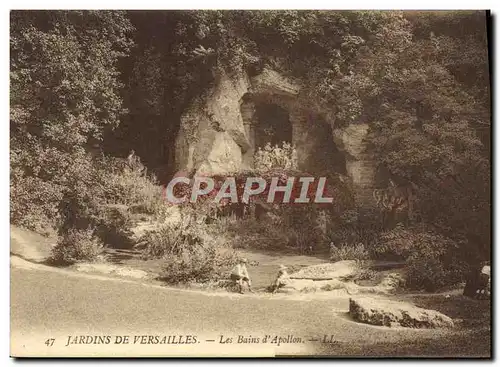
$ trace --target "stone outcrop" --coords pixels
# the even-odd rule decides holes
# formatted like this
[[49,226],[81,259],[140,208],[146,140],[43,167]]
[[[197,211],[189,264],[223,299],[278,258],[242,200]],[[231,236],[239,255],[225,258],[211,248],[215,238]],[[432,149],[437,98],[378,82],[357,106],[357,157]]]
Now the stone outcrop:
[[365,297],[358,297],[349,299],[349,315],[356,321],[381,326],[393,327],[395,326],[413,328],[433,328],[454,327],[453,319],[437,311],[420,308],[408,303]]
[[[333,263],[329,263],[313,265],[305,267],[296,272],[290,274],[288,284],[278,290],[278,293],[302,293],[322,291],[330,292],[334,291],[337,296],[342,296],[358,294],[377,295],[390,295],[401,285],[404,280],[400,274],[396,273],[389,273],[382,278],[377,285],[371,286],[363,286],[355,283],[352,279],[361,268],[359,264],[354,260],[344,260]],[[366,266],[370,265],[368,261],[364,265]]]
[[290,275],[290,278],[295,279],[320,280],[326,280],[337,279],[350,276],[356,272],[359,268],[355,260],[344,260],[333,263],[328,263],[309,266],[302,269]]
[[346,260],[334,263],[330,263],[308,266],[294,273],[290,274],[290,278],[286,286],[279,289],[277,293],[303,293],[321,291],[337,291],[338,295],[355,294],[358,292],[358,286],[351,282],[345,282],[339,279],[352,274],[358,269],[355,261]]
[[231,78],[224,74],[220,76],[219,81],[206,97],[196,100],[182,117],[180,129],[176,141],[176,165],[178,169],[190,171],[195,170],[200,174],[221,174],[234,171],[242,168],[243,155],[251,146],[251,139],[244,125],[240,109],[240,100],[248,91],[250,83],[245,74]]
[[374,185],[376,168],[373,158],[367,151],[367,137],[369,129],[368,124],[352,124],[343,129],[333,129],[333,140],[340,151],[344,153],[346,161],[346,167],[347,175],[351,178],[355,188],[358,201],[362,203],[372,203],[372,192]]
[[275,71],[264,69],[262,73],[251,79],[244,73],[229,76],[225,74],[220,75],[216,84],[206,95],[196,100],[184,114],[181,118],[180,128],[176,141],[176,165],[178,170],[196,171],[200,175],[205,174],[209,175],[226,173],[251,168],[253,164],[253,155],[255,147],[255,140],[252,127],[255,123],[253,116],[255,111],[253,103],[243,96],[251,96],[255,99],[278,100],[287,105],[294,99],[299,92],[299,87]]
[[334,292],[336,296],[341,296],[357,294],[359,288],[356,284],[349,282],[343,282],[337,279],[327,280],[298,279],[290,279],[287,284],[279,289],[276,293],[294,294],[299,293],[322,292]]
[[[368,125],[364,124],[351,125],[346,128],[332,130],[333,123],[322,118],[321,111],[317,111],[306,101],[302,99],[300,86],[290,79],[271,69],[265,68],[260,74],[250,78],[244,71],[230,75],[221,74],[212,88],[193,102],[181,118],[180,127],[176,140],[175,155],[176,170],[181,171],[193,172],[197,175],[225,174],[254,168],[253,158],[256,150],[256,128],[260,122],[255,110],[264,105],[276,105],[287,112],[292,134],[291,141],[297,149],[299,169],[312,173],[319,172],[332,171],[350,176],[354,185],[358,188],[357,193],[362,200],[371,198],[371,189],[373,185],[374,163],[366,152],[366,144],[365,139],[368,132]],[[337,170],[331,165],[332,155],[346,155],[337,161],[343,166],[341,170]]]
[[251,92],[255,94],[262,94],[282,96],[290,98],[299,95],[300,87],[288,79],[277,72],[273,70],[269,69],[264,69],[260,74],[252,78],[251,82],[252,85]]

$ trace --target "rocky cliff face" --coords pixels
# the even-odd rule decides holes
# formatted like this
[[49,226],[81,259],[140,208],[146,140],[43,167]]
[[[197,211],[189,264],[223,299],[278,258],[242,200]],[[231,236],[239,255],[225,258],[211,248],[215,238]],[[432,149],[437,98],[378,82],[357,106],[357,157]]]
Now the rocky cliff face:
[[[220,75],[213,88],[203,96],[194,101],[181,118],[181,125],[176,141],[175,158],[177,170],[193,172],[197,175],[224,174],[252,168],[254,155],[256,148],[256,127],[260,122],[256,112],[261,104],[273,104],[287,111],[292,129],[291,142],[297,147],[299,168],[312,173],[326,170],[332,170],[348,175],[356,186],[359,200],[370,200],[374,171],[373,161],[366,152],[366,144],[364,140],[368,131],[368,126],[364,124],[350,126],[344,129],[331,129],[333,123],[320,119],[320,111],[312,111],[301,98],[299,85],[271,69],[264,69],[261,74],[251,78],[244,72],[230,76],[224,74]],[[336,154],[343,154],[342,161],[345,166],[341,170],[330,164]]]
[[351,178],[355,188],[358,201],[365,204],[372,204],[373,199],[372,195],[372,191],[374,187],[375,174],[376,170],[374,159],[367,149],[367,137],[369,128],[367,124],[353,124],[341,129],[333,129],[333,141],[339,150],[344,154],[346,162],[346,169],[347,175]]
[[195,170],[199,174],[218,174],[235,171],[243,168],[243,156],[252,146],[252,141],[249,132],[244,125],[240,107],[241,100],[244,94],[248,93],[250,83],[246,75],[242,74],[237,78],[230,78],[226,75],[221,75],[219,81],[213,89],[208,92],[207,96],[196,100],[182,117],[180,129],[176,141],[176,168],[191,171]]

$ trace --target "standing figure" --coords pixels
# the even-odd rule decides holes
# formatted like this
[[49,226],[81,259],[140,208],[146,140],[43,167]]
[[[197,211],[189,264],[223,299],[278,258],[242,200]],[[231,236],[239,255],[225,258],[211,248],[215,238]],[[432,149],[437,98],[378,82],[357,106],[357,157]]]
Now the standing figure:
[[488,262],[484,262],[479,277],[478,288],[476,291],[476,298],[479,299],[487,299],[490,297],[491,291],[491,267]]

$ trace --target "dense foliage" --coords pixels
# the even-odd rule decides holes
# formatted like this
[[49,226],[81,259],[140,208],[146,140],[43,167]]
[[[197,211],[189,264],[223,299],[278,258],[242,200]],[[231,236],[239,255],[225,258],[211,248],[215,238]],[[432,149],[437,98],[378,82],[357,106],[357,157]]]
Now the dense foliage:
[[58,242],[54,247],[51,255],[50,262],[56,265],[71,265],[80,261],[91,262],[95,262],[104,259],[103,246],[101,241],[96,237],[94,232],[90,229],[84,230],[80,230],[70,229],[61,236]]
[[[415,256],[406,258],[418,264],[424,264],[433,246],[427,234],[437,237],[436,243],[453,243],[456,262],[488,258],[490,245],[490,101],[486,22],[483,12],[319,11],[128,11],[15,11],[11,13],[11,104],[10,127],[11,163],[11,221],[40,231],[55,228],[67,236],[69,229],[86,230],[89,226],[102,235],[104,227],[113,227],[117,233],[122,233],[130,223],[128,211],[113,210],[113,215],[108,215],[110,205],[140,208],[145,213],[160,213],[162,209],[156,198],[159,189],[144,167],[134,168],[109,156],[125,157],[133,148],[149,169],[153,169],[164,182],[173,171],[174,147],[170,145],[179,127],[180,116],[192,100],[206,92],[222,72],[229,74],[242,69],[253,76],[266,66],[292,78],[302,85],[302,94],[309,106],[335,126],[364,122],[369,123],[371,148],[381,169],[401,182],[410,181],[418,186],[418,229],[414,229],[416,241],[428,243],[427,247],[414,245]],[[378,243],[379,237],[358,217],[354,226],[347,220],[337,234],[339,243],[362,244],[370,250],[373,245],[362,239],[369,233],[370,242]],[[450,266],[433,257],[439,264],[430,266],[446,275]],[[272,165],[270,152],[264,149],[259,153],[265,165]],[[387,244],[390,234],[383,234],[379,240]]]
[[121,83],[117,66],[118,58],[126,55],[130,46],[127,34],[132,28],[124,13],[119,12],[83,11],[29,12],[13,11],[11,15],[11,84],[10,103],[11,107],[10,126],[11,164],[11,217],[14,222],[37,228],[56,224],[61,215],[58,208],[66,196],[83,195],[93,183],[87,181],[92,177],[92,148],[98,147],[105,129],[117,126],[121,115],[125,112],[120,96]]

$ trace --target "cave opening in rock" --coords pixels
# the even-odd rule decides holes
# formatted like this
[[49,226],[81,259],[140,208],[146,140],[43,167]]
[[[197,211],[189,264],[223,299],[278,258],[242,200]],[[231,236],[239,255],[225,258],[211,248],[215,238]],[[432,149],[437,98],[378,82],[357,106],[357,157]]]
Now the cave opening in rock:
[[283,142],[292,143],[292,126],[289,119],[289,112],[285,109],[275,104],[261,103],[256,106],[256,118],[258,122],[255,131],[255,144],[257,148],[262,147],[269,143],[272,145],[282,144]]

